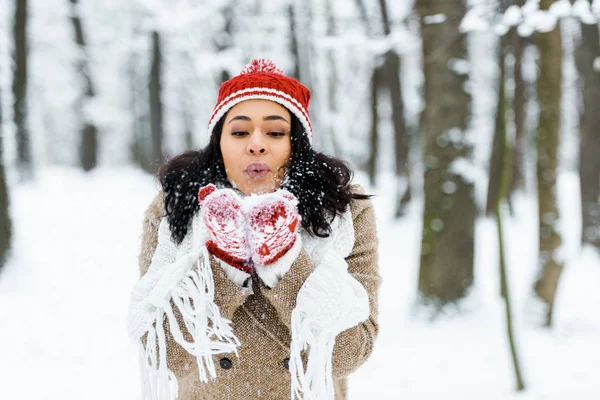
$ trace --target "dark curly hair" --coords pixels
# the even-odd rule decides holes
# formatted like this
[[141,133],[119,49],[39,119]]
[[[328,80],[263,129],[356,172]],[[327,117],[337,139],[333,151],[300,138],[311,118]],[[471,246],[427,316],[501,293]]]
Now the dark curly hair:
[[[291,161],[284,167],[287,172],[282,186],[298,198],[298,211],[302,218],[302,226],[311,234],[320,237],[328,237],[331,232],[331,223],[337,214],[346,211],[351,199],[365,200],[372,196],[352,192],[350,187],[353,171],[344,161],[324,154],[314,150],[299,120],[291,112]],[[163,164],[159,170],[158,177],[163,189],[165,209],[173,240],[177,243],[181,243],[190,225],[192,217],[199,209],[197,195],[200,188],[210,183],[223,187],[232,187],[226,175],[220,148],[220,141],[225,115],[214,127],[209,143],[204,149],[182,153]]]

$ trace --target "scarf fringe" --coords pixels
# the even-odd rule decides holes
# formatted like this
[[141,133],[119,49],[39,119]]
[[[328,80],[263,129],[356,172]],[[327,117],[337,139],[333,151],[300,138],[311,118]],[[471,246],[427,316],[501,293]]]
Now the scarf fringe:
[[[292,340],[290,348],[290,370],[292,378],[291,385],[291,399],[316,400],[334,400],[334,387],[332,369],[332,358],[336,335],[330,332],[313,330],[310,318],[302,310],[295,309],[292,313]],[[305,372],[301,352],[309,348],[307,367]]]
[[[216,370],[212,355],[224,353],[233,353],[237,356],[237,347],[241,344],[230,326],[231,321],[221,316],[219,308],[214,302],[214,284],[207,248],[203,247],[197,263],[197,270],[191,268],[171,292],[170,300],[156,310],[155,323],[148,331],[146,346],[140,343],[140,349],[144,398],[148,400],[173,400],[177,398],[178,392],[177,377],[167,368],[167,353],[164,325],[165,317],[169,322],[170,331],[175,341],[197,359],[200,381],[205,382],[216,377]],[[186,340],[177,320],[172,303],[181,314],[186,328],[192,338],[191,342]]]

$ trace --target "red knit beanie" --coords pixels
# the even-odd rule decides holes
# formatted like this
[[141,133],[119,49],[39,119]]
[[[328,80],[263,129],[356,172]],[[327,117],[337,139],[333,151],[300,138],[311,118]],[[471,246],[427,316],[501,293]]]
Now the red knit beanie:
[[255,59],[244,67],[239,75],[223,83],[220,88],[216,105],[207,128],[210,136],[216,124],[233,106],[243,101],[251,99],[264,99],[273,101],[285,107],[299,119],[310,141],[312,142],[312,129],[308,109],[310,98],[310,91],[298,81],[285,75],[270,59]]

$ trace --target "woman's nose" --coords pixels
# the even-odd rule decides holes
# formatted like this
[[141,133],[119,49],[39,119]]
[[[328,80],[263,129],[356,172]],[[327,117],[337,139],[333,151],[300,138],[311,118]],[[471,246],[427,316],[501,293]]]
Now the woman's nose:
[[266,151],[265,147],[261,145],[249,145],[248,149],[250,154],[264,154]]
[[248,153],[254,155],[260,154],[264,154],[268,151],[265,144],[262,140],[262,136],[260,132],[255,132],[250,139],[247,148]]

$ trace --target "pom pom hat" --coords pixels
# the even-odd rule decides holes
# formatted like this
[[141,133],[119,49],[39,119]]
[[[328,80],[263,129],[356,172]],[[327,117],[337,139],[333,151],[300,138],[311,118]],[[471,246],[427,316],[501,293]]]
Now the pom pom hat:
[[296,80],[287,76],[269,59],[255,59],[244,67],[239,75],[223,83],[220,88],[216,105],[208,125],[208,131],[210,136],[218,121],[234,106],[243,101],[253,99],[263,99],[273,101],[285,107],[299,119],[311,144],[312,142],[312,127],[310,121],[308,109],[310,98],[310,93],[309,89]]

